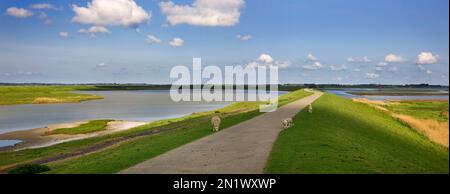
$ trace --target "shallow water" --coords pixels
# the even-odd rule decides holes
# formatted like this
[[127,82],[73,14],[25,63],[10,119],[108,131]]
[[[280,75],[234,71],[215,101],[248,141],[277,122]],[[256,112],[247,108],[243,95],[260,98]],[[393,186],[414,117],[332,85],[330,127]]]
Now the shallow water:
[[66,123],[89,120],[100,119],[130,120],[133,121],[151,121],[170,118],[175,118],[197,112],[212,110],[223,107],[232,102],[175,102],[171,100],[169,91],[165,90],[143,90],[141,91],[100,91],[78,92],[76,93],[85,93],[99,95],[105,97],[105,99],[66,104],[35,104],[4,106],[0,106],[0,133],[43,127],[52,124]]
[[366,98],[370,100],[449,100],[449,95],[429,95],[399,96],[393,96],[373,95],[356,95],[348,93],[346,93],[355,89],[344,89],[342,90],[324,90],[327,92],[331,93],[347,98]]
[[12,146],[23,141],[18,140],[0,140],[0,147]]

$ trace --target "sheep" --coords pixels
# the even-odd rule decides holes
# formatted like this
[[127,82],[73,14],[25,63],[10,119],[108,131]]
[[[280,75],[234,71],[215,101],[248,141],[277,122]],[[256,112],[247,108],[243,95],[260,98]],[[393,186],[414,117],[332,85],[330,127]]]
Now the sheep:
[[219,116],[214,116],[213,118],[212,116],[211,123],[213,127],[213,131],[217,132],[218,131],[219,131],[221,120]]
[[309,107],[308,112],[311,113],[313,112],[312,105],[313,104],[309,104]]
[[281,123],[284,130],[285,129],[289,128],[294,125],[293,124],[292,118],[285,118],[287,119],[283,119]]

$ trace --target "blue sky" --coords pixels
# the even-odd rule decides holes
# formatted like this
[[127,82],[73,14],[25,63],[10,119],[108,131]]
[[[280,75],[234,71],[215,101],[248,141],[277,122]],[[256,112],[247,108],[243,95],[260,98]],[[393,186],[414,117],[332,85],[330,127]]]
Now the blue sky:
[[[133,0],[109,0],[118,6],[110,6],[98,0],[72,0],[68,1],[54,0],[5,0],[0,3],[0,51],[0,82],[51,82],[74,83],[109,82],[126,83],[134,82],[145,83],[170,83],[169,72],[174,65],[191,65],[192,57],[202,57],[204,65],[247,65],[257,61],[262,55],[270,56],[272,64],[281,64],[279,78],[281,83],[341,83],[346,84],[365,83],[400,84],[425,83],[448,85],[449,81],[449,0],[350,0],[340,1],[318,0],[189,0],[183,1]],[[137,15],[130,16],[126,10],[133,10]],[[91,14],[104,14],[96,18]]]

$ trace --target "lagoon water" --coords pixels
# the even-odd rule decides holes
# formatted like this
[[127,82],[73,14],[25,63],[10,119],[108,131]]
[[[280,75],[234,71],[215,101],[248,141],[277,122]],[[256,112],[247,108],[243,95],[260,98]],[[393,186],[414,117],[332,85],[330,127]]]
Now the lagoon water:
[[87,101],[79,103],[59,104],[33,104],[5,106],[0,106],[0,133],[43,127],[52,124],[66,123],[89,120],[100,119],[108,119],[138,121],[153,121],[162,119],[173,118],[188,115],[194,112],[198,112],[217,109],[223,107],[232,102],[174,102],[170,97],[170,92],[166,90],[144,90],[140,91],[100,91],[78,92],[99,95],[106,99]]
[[449,100],[449,98],[448,91],[443,91],[443,93],[446,92],[448,93],[444,95],[416,95],[410,96],[406,95],[400,96],[393,96],[373,95],[356,95],[348,93],[349,92],[353,90],[371,90],[369,89],[344,89],[342,90],[324,90],[327,92],[331,93],[347,98],[366,98],[370,100]]

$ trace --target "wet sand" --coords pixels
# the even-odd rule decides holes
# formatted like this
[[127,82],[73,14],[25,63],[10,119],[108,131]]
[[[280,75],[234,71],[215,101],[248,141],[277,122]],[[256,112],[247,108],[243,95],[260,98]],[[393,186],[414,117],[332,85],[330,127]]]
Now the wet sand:
[[23,141],[13,146],[1,147],[0,151],[9,151],[14,150],[14,151],[32,148],[38,148],[52,146],[60,143],[93,137],[105,135],[113,133],[130,129],[136,127],[144,125],[150,122],[146,122],[126,121],[118,120],[114,121],[108,122],[106,129],[104,130],[87,134],[80,134],[74,135],[60,134],[46,135],[52,131],[59,128],[72,128],[88,122],[89,121],[70,123],[50,125],[45,127],[27,130],[17,131],[1,134],[0,135],[0,140],[20,140]]

